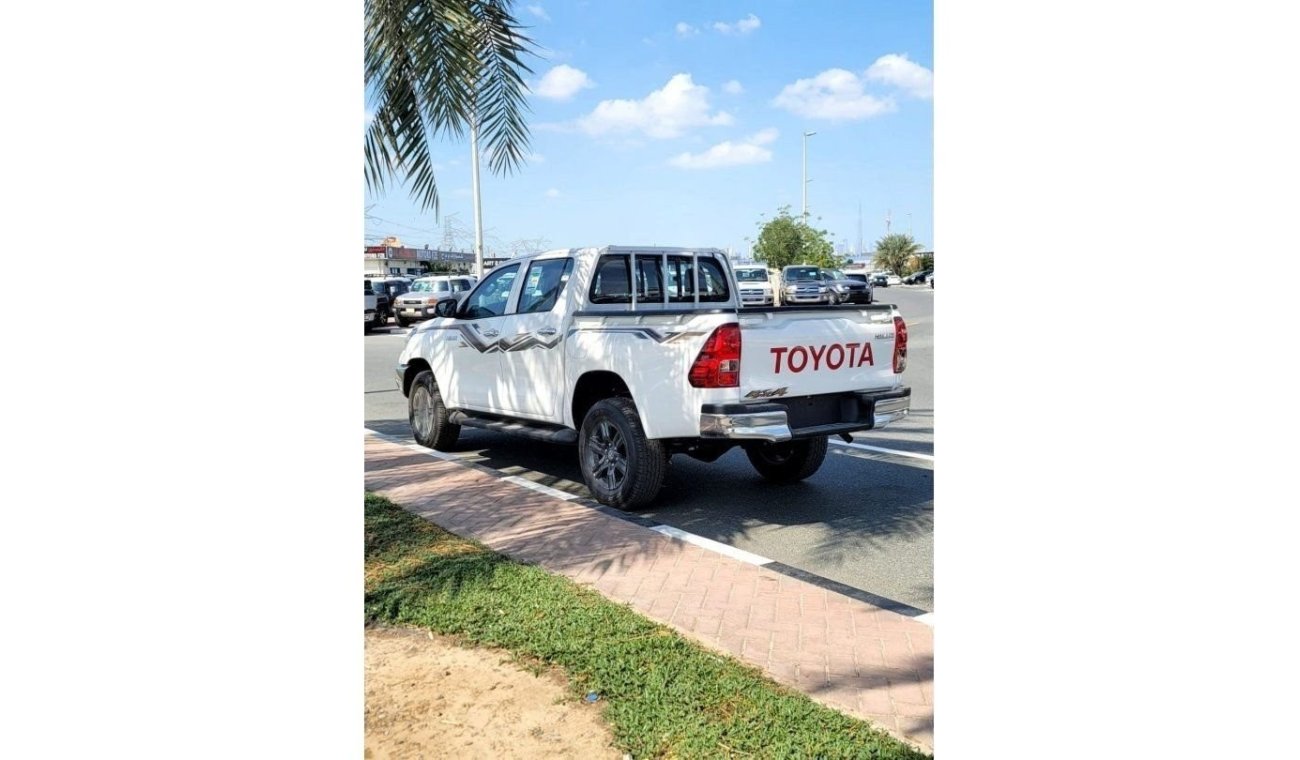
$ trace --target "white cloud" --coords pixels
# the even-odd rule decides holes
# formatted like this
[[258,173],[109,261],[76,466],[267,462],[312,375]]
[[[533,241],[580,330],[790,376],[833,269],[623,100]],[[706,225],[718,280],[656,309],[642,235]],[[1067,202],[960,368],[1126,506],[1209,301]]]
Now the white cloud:
[[585,133],[594,137],[612,133],[627,133],[640,132],[651,138],[665,139],[679,136],[688,128],[699,126],[724,126],[732,123],[732,116],[724,111],[709,113],[708,88],[694,83],[690,74],[677,74],[671,78],[665,86],[640,100],[603,100],[591,113],[579,119],[577,125]]
[[678,22],[675,26],[676,35],[680,38],[686,38],[698,35],[699,33],[699,29],[685,22]]
[[558,198],[561,194],[559,190],[555,188],[551,188],[545,191],[545,196],[548,198]]
[[678,168],[691,169],[707,169],[769,162],[772,157],[771,151],[763,146],[772,143],[779,134],[775,128],[768,128],[737,142],[725,141],[713,146],[706,151],[698,154],[682,153],[669,160],[669,164]]
[[809,79],[801,79],[783,88],[771,104],[800,116],[816,119],[843,120],[855,120],[868,118],[896,110],[896,106],[892,98],[877,98],[863,91],[864,80],[853,73],[843,69],[828,69]]
[[761,26],[761,20],[755,15],[751,13],[745,18],[731,24],[720,22],[716,22],[712,24],[712,28],[721,33],[727,35],[738,35],[742,36],[748,34]]
[[736,95],[744,93],[744,89],[740,82],[736,80],[730,80],[723,85],[723,89],[726,93]]
[[539,4],[537,5],[530,5],[526,6],[527,11],[539,19],[549,22],[551,19],[543,7]]
[[580,90],[594,87],[594,84],[586,74],[580,70],[565,64],[561,64],[550,69],[533,88],[534,92],[540,97],[561,101],[570,99]]
[[909,60],[906,55],[888,54],[877,59],[865,72],[867,79],[885,83],[898,88],[917,98],[930,99],[933,94],[933,72],[923,66]]

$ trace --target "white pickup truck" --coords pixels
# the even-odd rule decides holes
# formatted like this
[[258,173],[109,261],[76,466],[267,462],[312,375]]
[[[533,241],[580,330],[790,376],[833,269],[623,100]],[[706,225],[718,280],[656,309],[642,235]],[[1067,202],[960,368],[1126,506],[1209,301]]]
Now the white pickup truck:
[[648,505],[660,490],[672,455],[681,453],[711,463],[735,446],[742,446],[756,470],[771,482],[792,483],[816,473],[826,456],[828,437],[880,427],[908,415],[911,389],[902,383],[907,353],[907,329],[898,309],[888,304],[738,308],[736,285],[725,254],[718,249],[611,247],[554,250],[513,259],[491,270],[464,301],[439,301],[436,317],[415,327],[397,361],[396,383],[407,399],[413,435],[420,444],[444,451],[452,449],[463,426],[513,433],[556,443],[577,444],[580,468],[593,497],[606,505],[629,509]]

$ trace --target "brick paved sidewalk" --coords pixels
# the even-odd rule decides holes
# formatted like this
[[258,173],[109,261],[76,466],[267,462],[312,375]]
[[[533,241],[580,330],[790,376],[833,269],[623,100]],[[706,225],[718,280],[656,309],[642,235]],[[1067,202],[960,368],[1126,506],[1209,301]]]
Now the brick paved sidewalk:
[[575,503],[526,488],[454,462],[441,460],[367,433],[365,447],[366,490],[380,494],[453,533],[470,538],[519,561],[533,563],[594,588],[613,601],[631,604],[643,614],[672,627],[693,639],[763,669],[774,680],[797,689],[825,705],[873,723],[927,751],[933,752],[933,642],[931,626],[894,612],[663,535],[655,531]]

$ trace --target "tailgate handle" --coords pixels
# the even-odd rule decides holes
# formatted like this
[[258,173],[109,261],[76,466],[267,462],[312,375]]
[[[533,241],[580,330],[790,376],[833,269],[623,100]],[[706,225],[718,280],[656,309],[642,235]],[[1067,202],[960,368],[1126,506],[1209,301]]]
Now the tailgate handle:
[[554,336],[557,332],[556,328],[552,327],[544,327],[538,330],[538,334],[544,336]]

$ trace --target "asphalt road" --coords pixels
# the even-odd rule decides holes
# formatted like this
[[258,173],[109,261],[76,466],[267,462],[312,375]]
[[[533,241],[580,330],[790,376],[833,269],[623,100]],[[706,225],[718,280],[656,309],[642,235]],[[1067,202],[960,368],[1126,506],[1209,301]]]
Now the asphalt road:
[[[738,448],[709,465],[682,455],[675,456],[664,488],[654,506],[639,515],[928,612],[933,610],[933,289],[897,287],[876,290],[877,301],[897,303],[909,329],[909,362],[905,377],[913,392],[911,417],[884,429],[855,435],[853,446],[834,439],[826,462],[814,477],[793,486],[776,487],[761,479]],[[455,454],[467,460],[590,499],[577,463],[576,448],[542,443],[463,427]],[[393,370],[407,331],[392,325],[392,333],[378,331],[365,337],[366,428],[411,441],[405,397],[396,388]]]

